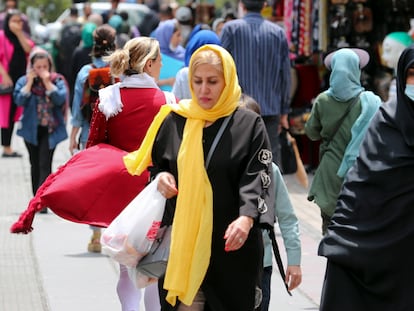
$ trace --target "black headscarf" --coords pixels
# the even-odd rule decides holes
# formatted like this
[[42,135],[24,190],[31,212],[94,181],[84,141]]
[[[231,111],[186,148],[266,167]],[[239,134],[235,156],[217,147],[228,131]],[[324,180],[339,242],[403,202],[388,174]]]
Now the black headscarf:
[[[353,281],[371,295],[375,295],[377,300],[385,299],[400,305],[412,300],[412,291],[414,252],[412,248],[414,244],[414,102],[404,94],[407,70],[414,65],[414,45],[404,50],[399,60],[397,71],[397,101],[383,105],[372,121],[360,150],[360,155],[346,176],[328,232],[320,244],[318,254],[327,258],[352,274]],[[394,310],[404,310],[396,306]]]
[[14,50],[11,58],[9,62],[9,74],[14,84],[21,76],[23,76],[26,72],[27,60],[27,56],[17,37],[10,29],[9,25],[9,21],[13,16],[17,15],[21,17],[21,12],[17,10],[11,9],[13,10],[8,10],[6,16],[4,26],[4,31],[5,35],[9,41],[13,44]]

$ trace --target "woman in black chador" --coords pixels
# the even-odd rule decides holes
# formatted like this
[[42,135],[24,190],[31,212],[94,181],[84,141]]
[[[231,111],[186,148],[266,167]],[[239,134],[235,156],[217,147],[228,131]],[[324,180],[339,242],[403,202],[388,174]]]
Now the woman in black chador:
[[367,133],[356,162],[346,176],[328,232],[321,242],[319,248],[319,255],[327,257],[328,261],[321,301],[320,310],[327,311],[391,310],[396,311],[414,310],[413,289],[414,271],[412,267],[414,260],[414,253],[411,249],[414,243],[414,46],[405,49],[399,60],[397,71],[397,101],[382,106],[374,118]]

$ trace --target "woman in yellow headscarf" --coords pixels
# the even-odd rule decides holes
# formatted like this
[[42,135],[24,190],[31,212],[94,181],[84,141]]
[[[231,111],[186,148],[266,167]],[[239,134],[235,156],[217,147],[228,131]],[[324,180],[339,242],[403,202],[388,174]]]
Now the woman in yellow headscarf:
[[[265,127],[260,117],[252,111],[237,108],[241,92],[233,59],[226,50],[216,45],[205,45],[197,50],[190,60],[189,77],[192,100],[181,100],[179,105],[164,105],[155,118],[140,149],[123,158],[130,174],[140,174],[152,161],[154,174],[160,173],[158,189],[168,199],[163,222],[173,224],[170,256],[165,277],[160,280],[162,310],[205,310],[254,311],[256,286],[260,279],[263,251],[262,237],[259,222],[264,200],[268,198],[271,176],[271,150]],[[212,155],[210,163],[206,169],[205,160],[216,135],[228,116],[229,121]]]

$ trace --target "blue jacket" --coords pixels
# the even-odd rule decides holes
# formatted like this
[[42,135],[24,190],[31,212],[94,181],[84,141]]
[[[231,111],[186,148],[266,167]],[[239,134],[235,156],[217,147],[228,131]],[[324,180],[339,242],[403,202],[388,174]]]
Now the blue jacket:
[[[37,134],[38,134],[37,97],[30,93],[23,92],[22,89],[26,84],[27,80],[26,76],[21,76],[17,82],[13,94],[15,103],[19,106],[23,106],[24,110],[21,122],[21,127],[17,130],[17,134],[30,144],[38,145]],[[68,137],[66,129],[66,126],[62,109],[66,102],[68,92],[66,82],[62,79],[57,79],[55,83],[56,88],[49,93],[49,97],[54,105],[53,109],[54,117],[57,122],[57,126],[53,132],[49,134],[49,148],[54,149],[58,143],[64,140]]]
[[[90,126],[89,121],[85,119],[82,113],[81,108],[83,94],[85,81],[88,78],[89,72],[92,68],[91,64],[85,64],[80,70],[77,75],[74,88],[74,94],[72,104],[72,114],[71,125],[74,127],[81,128],[80,138],[80,142],[85,145],[86,145],[88,138]],[[92,62],[96,68],[102,68],[108,65],[100,58],[93,58]]]

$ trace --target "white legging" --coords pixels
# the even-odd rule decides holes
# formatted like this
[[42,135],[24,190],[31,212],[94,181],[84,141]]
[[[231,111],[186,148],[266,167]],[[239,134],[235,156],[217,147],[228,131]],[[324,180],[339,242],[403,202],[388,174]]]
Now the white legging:
[[137,288],[132,281],[129,276],[127,267],[123,265],[120,265],[120,275],[117,287],[117,291],[120,302],[122,307],[122,311],[138,311],[142,296],[142,292],[144,291],[144,303],[146,311],[160,311],[160,305],[158,287],[157,283],[152,284],[146,287],[145,290]]

